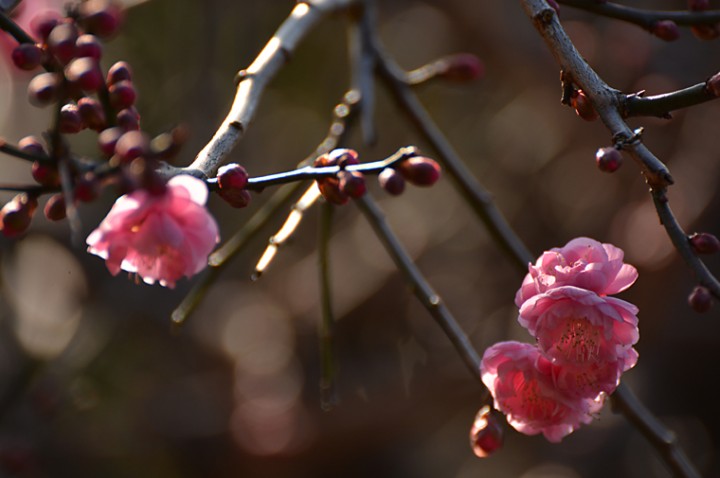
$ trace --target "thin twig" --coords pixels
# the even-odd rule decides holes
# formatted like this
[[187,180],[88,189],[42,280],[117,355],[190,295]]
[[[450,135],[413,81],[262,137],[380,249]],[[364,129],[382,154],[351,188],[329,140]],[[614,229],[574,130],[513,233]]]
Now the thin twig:
[[495,205],[492,196],[479,182],[460,158],[458,154],[434,122],[406,81],[406,74],[382,49],[376,40],[374,44],[378,60],[378,72],[404,113],[405,113],[423,136],[437,152],[437,157],[444,169],[454,181],[461,194],[484,224],[497,244],[515,264],[525,270],[533,258],[523,243],[519,239]]
[[3,30],[9,34],[19,43],[36,43],[34,39],[29,35],[15,22],[4,12],[0,8],[0,29]]
[[471,373],[481,384],[485,392],[483,400],[488,398],[487,391],[481,381],[480,372],[481,359],[471,342],[447,307],[422,274],[388,224],[380,208],[369,194],[365,195],[355,201],[361,211],[371,226],[409,285],[417,298],[433,317],[453,344]]
[[595,14],[628,22],[649,30],[659,21],[670,20],[679,25],[687,26],[700,25],[713,25],[720,22],[720,10],[692,11],[662,11],[648,10],[616,4],[611,2],[599,2],[595,0],[557,0],[560,4],[584,10]]
[[351,83],[353,88],[360,92],[360,124],[364,142],[369,145],[374,144],[377,138],[375,119],[375,89],[374,72],[376,65],[376,59],[369,39],[375,13],[375,1],[368,0],[363,2],[353,11],[352,22],[348,30],[351,64]]
[[322,317],[319,328],[319,337],[321,368],[322,370],[320,386],[321,404],[322,410],[330,410],[337,402],[337,393],[335,381],[336,367],[333,341],[334,317],[332,303],[332,294],[330,270],[330,243],[333,215],[335,206],[326,202],[321,206],[321,215],[318,250],[318,263],[320,284]]
[[242,137],[254,115],[263,91],[267,85],[287,62],[300,42],[317,23],[324,16],[332,11],[348,7],[357,0],[312,0],[298,3],[293,9],[289,17],[285,20],[250,66],[238,74],[237,92],[229,113],[210,141],[199,153],[189,168],[202,171],[207,177],[212,177]]
[[642,96],[638,94],[626,95],[621,102],[621,112],[623,117],[650,116],[665,118],[670,118],[670,112],[717,99],[718,97],[708,91],[706,81],[683,89],[658,95],[650,96]]

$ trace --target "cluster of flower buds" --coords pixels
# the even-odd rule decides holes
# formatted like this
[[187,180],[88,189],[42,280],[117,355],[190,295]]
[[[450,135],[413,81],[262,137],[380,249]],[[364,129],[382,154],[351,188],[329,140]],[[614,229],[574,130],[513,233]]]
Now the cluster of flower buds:
[[[345,169],[349,166],[359,164],[357,152],[350,149],[336,149],[329,153],[319,156],[314,163],[315,167],[337,166],[341,169],[335,177],[328,177],[318,180],[318,186],[324,198],[333,204],[342,205],[347,203],[350,198],[360,198],[366,191],[365,178],[362,172]],[[440,176],[440,167],[434,160],[420,156],[413,156],[397,162],[391,166],[382,169],[378,175],[378,180],[381,187],[391,195],[399,195],[404,192],[406,181],[416,186],[427,187],[436,183]]]
[[[38,43],[21,43],[12,51],[12,59],[17,67],[28,71],[42,67],[47,70],[34,76],[28,86],[28,97],[31,104],[42,107],[54,104],[58,107],[56,129],[45,135],[45,142],[32,135],[19,140],[18,148],[26,158],[32,159],[32,175],[39,187],[31,192],[20,194],[0,211],[0,224],[5,235],[16,236],[28,228],[40,193],[56,193],[47,200],[44,210],[46,218],[59,221],[66,216],[66,193],[61,193],[60,162],[65,162],[72,201],[87,202],[96,199],[104,185],[115,182],[124,193],[140,187],[152,194],[164,194],[165,182],[156,172],[156,161],[173,158],[188,135],[182,127],[152,138],[140,129],[140,116],[135,106],[137,95],[133,82],[130,65],[123,61],[116,62],[104,73],[100,65],[103,52],[103,40],[115,36],[123,20],[123,11],[118,4],[110,0],[87,0],[75,5],[68,6],[66,17],[48,13],[42,14],[32,20],[32,28]],[[63,135],[75,134],[85,130],[96,131],[99,151],[105,162],[80,162],[73,158]]]
[[[695,233],[688,237],[689,242],[691,247],[696,254],[701,254],[705,255],[714,254],[720,251],[720,241],[714,234],[704,233]],[[714,300],[712,294],[709,289],[701,285],[697,285],[693,290],[688,297],[688,303],[696,312],[701,313],[707,312],[712,307]]]
[[[712,40],[718,38],[720,35],[720,29],[718,24],[698,24],[690,27],[692,34],[697,38],[701,40]],[[688,0],[688,9],[695,12],[702,12],[710,9],[710,4],[709,0]]]

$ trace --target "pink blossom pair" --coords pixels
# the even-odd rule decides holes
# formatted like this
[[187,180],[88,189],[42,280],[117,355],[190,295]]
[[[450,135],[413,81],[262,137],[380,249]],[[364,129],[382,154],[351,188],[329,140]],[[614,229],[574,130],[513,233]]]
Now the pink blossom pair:
[[637,310],[634,305],[608,295],[619,293],[633,284],[637,278],[637,269],[623,262],[623,250],[588,238],[576,238],[563,247],[544,252],[535,265],[529,264],[529,271],[516,295],[515,302],[519,309],[519,322],[536,340],[536,345],[511,341],[494,344],[484,354],[481,368],[482,380],[494,396],[494,407],[506,414],[509,423],[520,432],[531,435],[541,433],[550,441],[557,442],[583,424],[589,423],[602,406],[606,396],[614,391],[619,383],[621,374],[636,365],[638,354],[632,346],[639,340]]

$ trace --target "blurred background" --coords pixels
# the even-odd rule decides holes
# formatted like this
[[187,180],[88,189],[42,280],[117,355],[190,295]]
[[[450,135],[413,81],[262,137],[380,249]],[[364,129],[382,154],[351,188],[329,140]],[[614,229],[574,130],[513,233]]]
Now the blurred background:
[[[336,210],[331,252],[336,321],[337,404],[330,411],[321,409],[318,327],[320,320],[317,262],[318,210],[313,208],[262,279],[253,283],[249,276],[267,241],[285,219],[282,213],[223,273],[197,311],[180,330],[171,326],[170,315],[193,284],[183,279],[174,290],[140,284],[124,275],[111,277],[102,261],[70,242],[68,223],[49,223],[38,213],[30,232],[20,240],[1,239],[0,370],[0,476],[209,477],[541,477],[670,476],[653,448],[608,405],[599,419],[556,444],[507,429],[505,447],[487,460],[474,457],[467,436],[480,402],[480,388],[431,317],[415,300],[363,218],[351,204]],[[705,476],[719,476],[720,416],[714,389],[720,363],[720,307],[700,316],[686,305],[695,283],[659,224],[638,167],[629,160],[613,175],[599,172],[593,154],[612,140],[600,122],[586,123],[560,104],[559,70],[517,2],[445,0],[378,1],[381,39],[403,67],[414,68],[449,53],[472,52],[486,63],[486,77],[470,84],[436,82],[416,88],[422,101],[534,254],[584,235],[620,246],[641,276],[621,297],[640,306],[640,363],[623,377],[649,408],[677,433],[687,453]],[[157,135],[180,123],[192,133],[176,163],[189,164],[229,110],[236,70],[248,66],[295,4],[289,0],[149,0],[129,10],[122,33],[106,46],[105,67],[121,59],[132,63],[144,130]],[[522,278],[445,178],[431,189],[408,188],[402,196],[392,199],[371,181],[370,189],[387,213],[389,221],[480,351],[500,340],[531,340],[517,322],[513,298]],[[268,89],[245,138],[232,157],[254,176],[289,169],[311,152],[326,135],[333,107],[348,88],[347,17],[335,14],[316,27]],[[699,41],[684,29],[679,40],[668,44],[635,27],[562,7],[561,20],[582,54],[610,85],[622,91],[657,94],[701,82],[717,71],[720,43]],[[672,120],[632,119],[631,127],[645,126],[645,142],[672,170],[671,205],[686,230],[720,234],[718,103],[710,103],[674,113]],[[0,135],[12,143],[49,127],[49,112],[28,105],[25,90],[30,77],[4,62],[0,62]],[[378,144],[366,148],[356,130],[346,140],[367,161],[383,158],[402,146],[415,145],[434,156],[380,86],[377,101]],[[212,197],[210,204],[225,240],[244,224],[270,195],[266,192],[239,211]],[[85,236],[98,224],[116,199],[109,189],[99,200],[80,209]],[[2,158],[2,182],[30,182],[29,165],[8,157]],[[84,132],[74,139],[77,151],[96,156],[95,136]],[[635,5],[669,10],[686,7],[681,0],[633,1]],[[718,257],[709,257],[710,270],[720,271]]]

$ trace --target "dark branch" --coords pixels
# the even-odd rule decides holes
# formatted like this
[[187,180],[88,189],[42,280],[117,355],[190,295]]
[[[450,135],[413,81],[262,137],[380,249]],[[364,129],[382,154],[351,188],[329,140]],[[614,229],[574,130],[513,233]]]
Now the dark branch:
[[595,0],[558,0],[558,3],[604,16],[628,22],[649,30],[659,21],[670,20],[679,25],[687,26],[700,25],[713,25],[720,22],[720,10],[692,11],[658,11],[629,7],[609,2],[601,3]]

